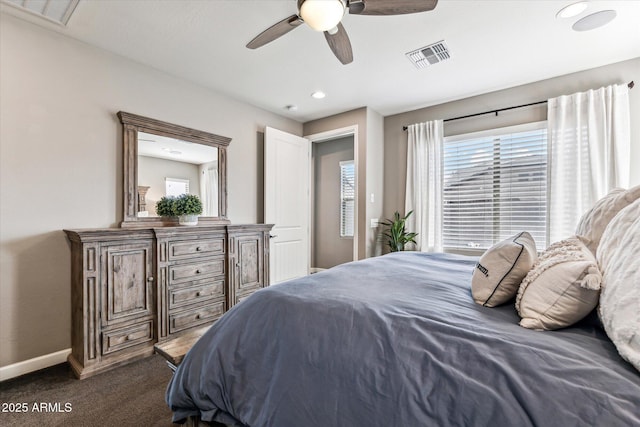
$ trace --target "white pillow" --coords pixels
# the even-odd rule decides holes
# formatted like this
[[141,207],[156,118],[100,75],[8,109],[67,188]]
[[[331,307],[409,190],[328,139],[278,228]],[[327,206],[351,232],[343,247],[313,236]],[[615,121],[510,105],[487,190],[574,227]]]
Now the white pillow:
[[595,257],[580,238],[575,236],[553,244],[542,253],[533,267],[522,282],[519,288],[515,306],[521,318],[520,325],[526,328],[538,330],[552,330],[570,326],[588,315],[597,305],[602,277],[597,265]]
[[583,214],[577,226],[575,234],[585,238],[587,246],[595,256],[599,242],[606,227],[618,212],[636,200],[640,198],[640,186],[637,186],[627,190],[619,188],[613,189],[606,195],[595,203],[593,207]]
[[603,286],[600,298],[599,314],[606,332],[617,348],[621,356],[632,364],[636,369],[640,370],[640,198],[620,211],[609,224],[604,231],[597,253],[597,258],[603,272]]
[[535,242],[532,236],[526,232],[521,232],[491,247],[483,254],[475,268],[472,278],[472,294],[475,302],[488,307],[494,307],[507,302],[515,296],[521,281],[530,270],[537,258]]

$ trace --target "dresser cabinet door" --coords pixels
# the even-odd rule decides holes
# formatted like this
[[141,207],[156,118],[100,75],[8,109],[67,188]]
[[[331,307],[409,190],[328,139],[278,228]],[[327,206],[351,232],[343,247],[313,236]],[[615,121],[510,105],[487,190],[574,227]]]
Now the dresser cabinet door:
[[262,233],[256,233],[248,235],[239,235],[235,236],[235,259],[233,284],[235,300],[234,303],[244,294],[248,294],[260,288],[264,287],[264,237]]
[[149,241],[107,245],[101,248],[102,282],[102,325],[106,326],[133,318],[153,315],[155,311],[153,265],[153,242]]

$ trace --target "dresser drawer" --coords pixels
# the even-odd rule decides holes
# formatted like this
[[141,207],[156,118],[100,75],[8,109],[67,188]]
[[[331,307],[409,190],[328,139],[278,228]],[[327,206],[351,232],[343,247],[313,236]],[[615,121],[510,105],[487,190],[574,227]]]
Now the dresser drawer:
[[169,260],[176,260],[195,256],[216,255],[223,255],[225,252],[225,241],[224,237],[220,237],[220,238],[191,241],[179,241],[169,242]]
[[225,271],[225,262],[224,258],[220,258],[197,263],[185,264],[180,264],[169,267],[169,285],[192,280],[198,280],[204,278],[213,276],[224,275]]
[[115,330],[105,331],[102,335],[102,354],[106,355],[117,351],[153,340],[153,320],[146,321],[148,322],[136,324]]
[[225,296],[225,278],[220,278],[218,279],[213,279],[200,283],[199,285],[186,288],[170,289],[169,294],[169,309],[171,309],[192,303]]
[[220,317],[225,311],[226,305],[226,301],[220,301],[204,306],[188,309],[182,312],[169,315],[169,333],[173,333],[195,326],[213,321]]

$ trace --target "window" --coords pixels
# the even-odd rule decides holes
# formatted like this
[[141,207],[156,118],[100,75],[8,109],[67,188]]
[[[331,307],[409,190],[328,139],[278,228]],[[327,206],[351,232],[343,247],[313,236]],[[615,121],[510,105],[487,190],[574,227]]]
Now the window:
[[354,161],[344,161],[340,163],[340,233],[340,237],[353,237],[354,233],[355,199],[355,168]]
[[521,231],[529,231],[540,249],[546,247],[547,201],[547,138],[546,121],[531,124],[445,138],[443,153],[443,243],[445,250],[484,249]]
[[182,194],[189,194],[189,179],[171,178],[166,177],[165,180],[165,192],[166,196],[178,196]]

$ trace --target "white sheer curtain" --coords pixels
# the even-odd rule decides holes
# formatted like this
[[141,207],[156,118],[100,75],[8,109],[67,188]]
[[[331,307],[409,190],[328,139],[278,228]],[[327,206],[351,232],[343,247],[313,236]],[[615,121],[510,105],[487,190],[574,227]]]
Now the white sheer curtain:
[[200,191],[203,208],[203,216],[218,216],[218,175],[217,162],[213,162],[205,163],[200,166],[200,173],[201,177],[200,184]]
[[628,89],[627,85],[613,85],[607,87],[555,98],[548,100],[548,168],[549,196],[548,229],[550,242],[555,242],[573,234],[581,215],[610,190],[616,187],[629,187],[630,145],[630,119]]
[[407,172],[406,181],[405,212],[413,211],[406,224],[407,230],[418,233],[416,240],[416,249],[422,251],[442,251],[442,156],[443,134],[443,120],[429,121],[408,126]]

